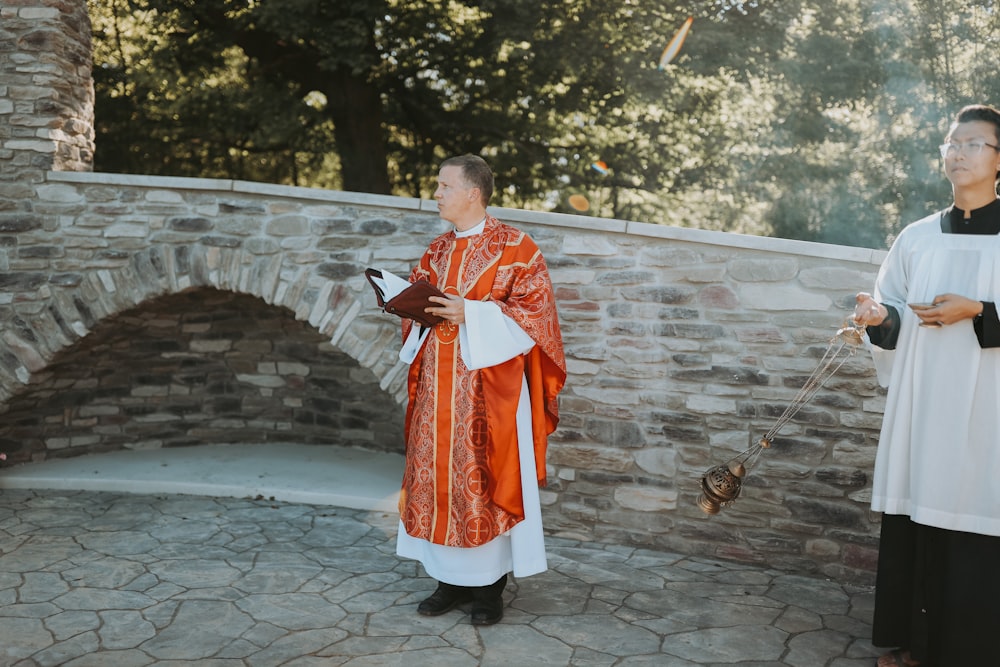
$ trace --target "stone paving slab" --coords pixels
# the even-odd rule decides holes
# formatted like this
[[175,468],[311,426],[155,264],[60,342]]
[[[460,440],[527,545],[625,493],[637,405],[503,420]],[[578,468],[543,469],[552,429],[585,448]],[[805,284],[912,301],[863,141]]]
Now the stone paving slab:
[[504,621],[492,627],[471,627],[466,607],[432,619],[416,614],[416,605],[435,586],[414,563],[395,556],[395,513],[252,499],[81,491],[0,489],[0,667],[135,667],[196,665],[200,667],[468,666],[551,665],[589,667],[870,667],[879,652],[869,643],[873,593],[869,588],[657,551],[547,538],[550,571],[508,585]]

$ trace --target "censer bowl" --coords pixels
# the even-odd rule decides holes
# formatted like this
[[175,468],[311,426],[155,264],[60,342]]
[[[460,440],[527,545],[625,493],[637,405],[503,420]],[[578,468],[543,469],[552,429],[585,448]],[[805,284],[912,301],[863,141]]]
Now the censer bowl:
[[698,502],[699,507],[707,514],[713,515],[719,512],[722,506],[731,504],[740,494],[742,487],[742,479],[746,473],[744,466],[740,463],[735,461],[724,465],[720,465],[709,469],[702,477],[702,492]]
[[824,354],[816,368],[767,434],[747,450],[725,464],[709,468],[701,478],[701,493],[697,504],[707,515],[718,514],[722,507],[731,505],[741,493],[743,479],[761,451],[771,446],[771,439],[823,385],[855,352],[862,345],[864,328],[852,316],[830,341]]

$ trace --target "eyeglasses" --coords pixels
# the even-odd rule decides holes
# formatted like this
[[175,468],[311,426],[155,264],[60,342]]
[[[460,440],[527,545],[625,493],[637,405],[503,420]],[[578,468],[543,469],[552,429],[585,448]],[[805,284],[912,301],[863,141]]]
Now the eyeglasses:
[[995,150],[1000,149],[997,145],[993,145],[981,140],[974,140],[957,144],[952,142],[942,144],[938,147],[942,158],[952,157],[960,153],[962,153],[969,157],[974,157],[980,155],[985,147],[989,147]]

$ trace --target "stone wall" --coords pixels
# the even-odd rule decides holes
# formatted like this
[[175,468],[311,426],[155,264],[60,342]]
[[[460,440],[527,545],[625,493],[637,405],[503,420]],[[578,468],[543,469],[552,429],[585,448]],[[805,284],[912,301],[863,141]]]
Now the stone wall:
[[[16,202],[28,215],[0,214],[0,437],[15,460],[72,455],[109,448],[268,440],[345,444],[398,451],[405,392],[405,367],[395,356],[400,339],[396,320],[378,311],[362,270],[370,265],[405,274],[432,236],[445,229],[432,202],[240,182],[49,171],[30,199]],[[856,579],[871,576],[878,530],[867,509],[869,481],[883,402],[868,356],[862,349],[780,433],[751,474],[739,502],[712,518],[696,507],[701,473],[742,451],[768,430],[796,394],[850,311],[853,293],[872,284],[882,252],[575,216],[498,209],[494,214],[531,232],[546,255],[557,290],[570,376],[560,402],[562,419],[549,451],[550,484],[543,492],[547,526],[553,533],[702,554]]]
[[[378,311],[361,272],[370,265],[405,274],[433,235],[444,230],[432,202],[241,182],[89,173],[93,148],[93,94],[90,82],[89,29],[84,0],[3,0],[0,17],[0,444],[12,463],[122,448],[178,446],[220,442],[288,441],[400,450],[406,367],[394,356],[400,342],[397,321]],[[869,480],[884,400],[865,352],[852,359],[782,431],[754,469],[737,504],[710,518],[697,507],[701,474],[749,447],[774,424],[812,371],[851,308],[854,292],[871,286],[883,252],[567,215],[496,209],[493,213],[531,233],[547,257],[557,292],[569,367],[569,381],[560,401],[562,420],[548,451],[549,485],[542,494],[547,531],[589,540],[662,548],[859,581],[871,581],[877,546],[877,518],[868,513]]]
[[[271,307],[247,295],[207,288],[156,298],[98,322],[87,318],[91,331],[76,344],[59,352],[5,405],[0,423],[0,450],[7,454],[11,463],[125,449],[143,449],[212,443],[287,442],[339,445],[400,452],[403,440],[402,417],[397,401],[378,389],[377,378],[284,308]],[[27,327],[21,314],[13,320],[16,327]]]
[[0,187],[8,196],[18,193],[26,181],[37,182],[48,169],[83,171],[91,169],[94,149],[94,95],[92,79],[91,29],[85,0],[4,0],[0,5]]

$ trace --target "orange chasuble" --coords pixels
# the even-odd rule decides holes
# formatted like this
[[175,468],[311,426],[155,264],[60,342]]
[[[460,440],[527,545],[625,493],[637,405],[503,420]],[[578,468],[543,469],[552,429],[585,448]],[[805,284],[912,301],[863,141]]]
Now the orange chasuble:
[[[486,543],[509,530],[524,518],[515,416],[523,378],[527,380],[531,409],[537,481],[544,486],[547,437],[558,424],[557,395],[566,381],[566,368],[552,285],[540,250],[528,235],[487,215],[483,233],[459,239],[452,231],[435,238],[412,273],[409,280],[426,279],[445,292],[471,300],[495,303],[536,342],[529,352],[492,367],[472,371],[463,364],[459,349],[459,326],[446,322],[437,325],[427,338],[408,375],[408,403],[405,422],[406,458],[400,501],[400,517],[408,535],[437,544],[456,547],[475,547]],[[413,321],[404,320],[404,339]]]

